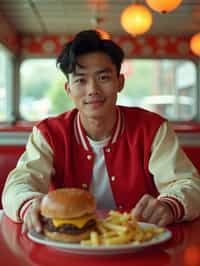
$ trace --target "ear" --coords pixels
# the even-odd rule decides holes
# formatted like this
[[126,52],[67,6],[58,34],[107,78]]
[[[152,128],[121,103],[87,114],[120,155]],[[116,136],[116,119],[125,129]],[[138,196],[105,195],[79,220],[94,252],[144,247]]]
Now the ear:
[[68,96],[70,96],[71,92],[70,89],[69,82],[65,82],[65,90]]
[[124,89],[124,85],[125,79],[124,74],[121,73],[119,76],[119,85],[118,92],[122,91],[123,87]]

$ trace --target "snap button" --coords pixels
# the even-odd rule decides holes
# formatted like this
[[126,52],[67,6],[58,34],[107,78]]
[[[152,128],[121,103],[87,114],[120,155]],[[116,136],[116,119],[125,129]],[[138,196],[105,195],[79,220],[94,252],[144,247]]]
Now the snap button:
[[115,181],[116,179],[115,175],[114,177],[113,175],[111,178],[112,181]]
[[111,152],[111,148],[106,148],[106,152],[108,153]]
[[119,205],[118,208],[121,209],[124,207],[121,205]]
[[90,160],[92,159],[92,155],[88,154],[90,155],[87,155],[87,159]]
[[87,188],[88,187],[86,183],[83,183],[82,186],[82,188]]

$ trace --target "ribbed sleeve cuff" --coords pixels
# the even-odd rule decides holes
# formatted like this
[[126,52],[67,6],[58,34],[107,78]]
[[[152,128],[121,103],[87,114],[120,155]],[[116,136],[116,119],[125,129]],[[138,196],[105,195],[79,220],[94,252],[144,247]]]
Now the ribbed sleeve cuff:
[[184,208],[180,201],[179,201],[175,198],[171,196],[167,196],[169,197],[159,197],[159,199],[162,203],[163,202],[167,203],[170,207],[174,216],[174,218],[176,222],[181,221],[185,214]]
[[28,210],[31,206],[33,202],[35,199],[35,198],[31,199],[30,199],[24,202],[20,209],[19,214],[21,220],[24,221],[25,216]]

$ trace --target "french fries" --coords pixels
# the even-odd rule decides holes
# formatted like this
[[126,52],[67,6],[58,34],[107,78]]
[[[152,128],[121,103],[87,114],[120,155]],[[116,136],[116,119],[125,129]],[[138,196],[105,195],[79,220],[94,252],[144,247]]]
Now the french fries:
[[154,227],[142,228],[137,221],[131,214],[127,213],[122,213],[112,210],[105,219],[97,219],[97,223],[96,230],[90,233],[90,239],[81,241],[81,245],[86,246],[92,246],[92,247],[104,245],[109,246],[111,245],[130,244],[136,245],[146,241],[148,241],[164,231],[164,228],[158,228]]

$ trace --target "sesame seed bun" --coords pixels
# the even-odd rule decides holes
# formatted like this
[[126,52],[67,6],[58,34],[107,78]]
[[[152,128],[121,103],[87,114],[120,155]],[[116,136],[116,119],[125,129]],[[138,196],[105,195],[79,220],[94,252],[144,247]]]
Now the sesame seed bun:
[[85,215],[93,213],[95,211],[96,205],[95,200],[91,193],[85,190],[74,188],[61,188],[63,189],[58,189],[49,193],[43,197],[41,204],[41,214],[46,217],[51,218],[61,218],[65,219],[70,218],[76,218]]

